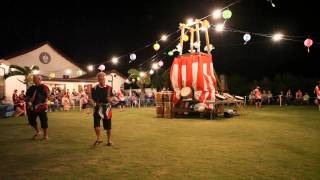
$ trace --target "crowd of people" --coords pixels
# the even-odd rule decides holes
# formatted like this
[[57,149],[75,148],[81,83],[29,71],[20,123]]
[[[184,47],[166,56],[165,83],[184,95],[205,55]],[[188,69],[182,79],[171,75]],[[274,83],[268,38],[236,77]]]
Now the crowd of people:
[[[93,107],[93,102],[88,89],[80,90],[78,92],[75,90],[70,91],[69,89],[65,90],[58,88],[52,88],[49,92],[48,99],[47,97],[48,112],[61,111],[65,111],[74,110],[78,108],[82,111],[89,114],[91,111],[89,107]],[[112,91],[112,107],[119,107],[120,111],[124,111],[128,107],[150,106],[154,105],[154,97],[155,99],[154,93],[147,94],[135,92],[137,91],[132,91],[131,95],[123,90],[118,91],[120,92]],[[14,90],[12,97],[13,106],[16,116],[21,116],[26,115],[26,110],[25,99],[26,95],[24,90],[18,92],[18,90]],[[1,101],[2,104],[11,104],[5,96]]]
[[250,93],[248,97],[249,104],[255,104],[257,108],[261,108],[262,103],[263,104],[267,105],[274,104],[293,105],[304,105],[315,104],[319,106],[319,111],[320,109],[320,91],[319,89],[320,85],[320,81],[319,81],[314,90],[315,98],[310,97],[310,95],[306,92],[304,93],[299,89],[294,92],[290,89],[288,89],[285,94],[282,90],[279,94],[275,95],[269,90],[263,90],[258,86],[253,90]]

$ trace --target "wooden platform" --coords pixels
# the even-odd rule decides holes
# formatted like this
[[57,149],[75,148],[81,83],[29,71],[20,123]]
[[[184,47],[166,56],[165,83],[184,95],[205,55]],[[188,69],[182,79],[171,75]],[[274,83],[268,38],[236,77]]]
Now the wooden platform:
[[[240,114],[242,113],[244,105],[244,101],[242,100],[219,100],[215,101],[206,101],[206,103],[211,104],[215,107],[211,110],[210,109],[206,109],[206,111],[202,112],[200,112],[200,118],[202,118],[206,115],[209,119],[213,119],[221,115],[224,115],[224,112],[225,106],[230,106]],[[195,112],[194,109],[190,108],[177,107],[173,107],[172,110],[172,118],[181,116],[184,117],[188,117],[188,113],[192,113]],[[182,100],[183,103],[189,102],[193,102],[193,100]]]

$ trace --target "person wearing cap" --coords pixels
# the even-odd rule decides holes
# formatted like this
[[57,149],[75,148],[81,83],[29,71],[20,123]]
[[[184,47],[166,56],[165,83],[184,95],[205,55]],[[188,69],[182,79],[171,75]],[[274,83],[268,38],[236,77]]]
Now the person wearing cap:
[[317,84],[314,90],[315,95],[316,93],[316,104],[318,105],[318,109],[320,112],[320,81],[318,81],[318,86]]
[[262,101],[262,97],[261,93],[260,88],[258,85],[254,91],[255,93],[254,92],[255,96],[255,101],[256,107],[257,109],[261,108]]

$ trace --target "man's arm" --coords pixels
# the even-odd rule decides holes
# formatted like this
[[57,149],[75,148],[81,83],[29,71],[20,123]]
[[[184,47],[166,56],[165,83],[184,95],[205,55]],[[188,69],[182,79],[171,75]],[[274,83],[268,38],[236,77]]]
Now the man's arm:
[[112,91],[113,91],[111,87],[108,87],[108,98],[107,96],[108,100],[108,103],[112,103]]
[[95,88],[92,88],[91,91],[91,96],[94,102],[95,101],[96,103],[97,100]]

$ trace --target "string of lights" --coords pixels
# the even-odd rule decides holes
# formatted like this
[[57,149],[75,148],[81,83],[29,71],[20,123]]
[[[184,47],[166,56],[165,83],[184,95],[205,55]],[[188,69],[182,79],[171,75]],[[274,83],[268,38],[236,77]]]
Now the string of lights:
[[[243,0],[237,0],[226,6],[220,9],[215,10],[210,14],[194,21],[192,18],[187,19],[186,25],[190,26],[194,24],[198,20],[204,20],[211,16],[215,21],[222,18],[224,19],[223,23],[214,24],[210,24],[207,29],[213,29],[217,32],[227,32],[238,33],[243,34],[243,38],[244,42],[240,45],[247,44],[252,38],[252,36],[257,36],[269,38],[276,42],[284,40],[295,42],[303,42],[307,48],[309,53],[309,48],[314,44],[320,44],[319,42],[315,42],[307,36],[303,35],[296,36],[290,35],[285,35],[281,33],[269,34],[247,31],[237,29],[229,27],[225,27],[225,25],[232,16],[232,12],[229,8],[241,2]],[[169,44],[160,50],[160,43],[165,41],[180,31],[179,29],[167,35],[162,35],[161,38],[140,48],[137,49],[116,57],[112,57],[111,59],[101,63],[98,68],[101,72],[105,70],[104,64],[111,62],[111,63],[116,64],[118,63],[120,58],[127,56],[130,58],[129,64],[134,61],[135,61],[137,57],[136,53],[148,48],[152,46],[156,53],[141,63],[135,66],[141,70],[143,69],[148,71],[151,76],[155,71],[162,66],[158,67],[157,63],[152,63],[160,59],[165,55],[173,56],[175,52],[180,50],[178,46],[174,49],[168,52],[166,51],[182,37],[184,42],[187,42],[189,39],[188,34],[187,36],[188,31],[185,32],[185,35],[174,40]],[[98,64],[92,64],[87,67],[88,71],[93,71]],[[271,3],[272,7],[275,7],[275,3],[271,0],[266,0]],[[151,67],[142,68],[150,61]],[[205,27],[203,26],[199,29],[206,31]],[[163,64],[162,59],[158,63]],[[249,42],[253,44],[257,42]],[[308,39],[301,39],[306,38]]]

